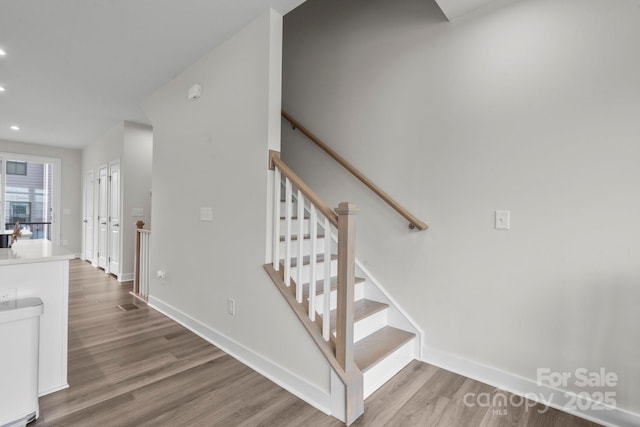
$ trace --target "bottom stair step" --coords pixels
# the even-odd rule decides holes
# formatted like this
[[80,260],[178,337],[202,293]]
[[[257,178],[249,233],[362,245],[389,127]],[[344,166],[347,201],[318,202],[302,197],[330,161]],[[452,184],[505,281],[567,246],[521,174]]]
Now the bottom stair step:
[[362,372],[365,372],[387,356],[415,337],[416,334],[388,326],[385,326],[377,331],[354,344],[354,353],[355,363]]

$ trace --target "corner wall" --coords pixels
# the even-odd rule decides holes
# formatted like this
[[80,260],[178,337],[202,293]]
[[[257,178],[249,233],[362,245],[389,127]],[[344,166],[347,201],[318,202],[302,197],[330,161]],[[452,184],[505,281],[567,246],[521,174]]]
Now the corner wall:
[[[128,275],[124,279],[132,278],[134,269],[136,226],[136,221],[141,220],[145,223],[144,228],[151,229],[151,204],[153,131],[151,127],[141,124],[125,121],[124,124],[122,170],[123,188],[122,211],[123,252],[122,267],[123,275]],[[134,216],[133,209],[143,209],[143,216]]]
[[[96,180],[99,167],[115,160],[120,160],[121,176],[121,240],[120,244],[121,264],[121,274],[117,274],[120,281],[132,280],[134,259],[136,221],[141,220],[145,222],[145,228],[150,228],[151,216],[151,195],[153,132],[150,126],[127,121],[123,121],[114,126],[88,145],[82,151],[82,206],[84,207],[86,172],[94,170]],[[98,213],[98,192],[97,185],[94,191],[94,215]],[[142,208],[144,213],[141,217],[133,216],[132,208]],[[98,227],[94,226],[94,253],[98,243],[97,237]],[[85,242],[83,237],[83,250]]]
[[[574,373],[577,368],[617,373],[619,380],[613,389],[618,408],[640,414],[640,374],[637,363],[640,352],[640,267],[640,201],[638,197],[640,136],[640,61],[636,44],[640,36],[640,11],[634,2],[583,0],[496,2],[494,6],[448,23],[434,3],[420,0],[385,1],[381,0],[310,0],[285,17],[283,108],[430,226],[427,232],[410,232],[405,221],[301,135],[284,126],[282,157],[315,190],[333,206],[346,199],[359,205],[357,256],[426,332],[426,356],[468,373],[463,362],[490,371],[484,379],[505,386],[497,371],[525,381],[534,393],[538,368]],[[511,210],[511,231],[494,230],[494,210]],[[591,392],[570,382],[561,391]],[[593,411],[592,416],[610,416],[609,411]]]
[[[238,33],[207,54],[145,100],[143,107],[154,126],[153,170],[153,228],[151,238],[151,276],[150,303],[281,385],[298,393],[317,406],[328,410],[330,373],[328,365],[263,269],[268,230],[269,192],[268,149],[279,149],[279,123],[282,17],[272,10],[259,17]],[[187,90],[195,83],[202,85],[202,96],[195,100],[187,99]],[[201,221],[201,208],[212,208],[213,221]],[[235,317],[227,313],[228,298],[235,299]],[[161,281],[156,278],[156,270],[165,270],[166,278]]]

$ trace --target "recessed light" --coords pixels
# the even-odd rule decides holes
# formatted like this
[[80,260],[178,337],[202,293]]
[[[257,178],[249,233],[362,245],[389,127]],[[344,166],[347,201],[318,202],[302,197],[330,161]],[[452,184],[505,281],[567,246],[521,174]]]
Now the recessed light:
[[0,92],[4,92],[5,90],[6,89],[2,86],[0,86]]
[[14,131],[19,131],[20,129],[21,128],[17,125],[12,125],[11,124],[10,129]]
[[0,48],[0,56],[4,56],[6,55],[6,51]]

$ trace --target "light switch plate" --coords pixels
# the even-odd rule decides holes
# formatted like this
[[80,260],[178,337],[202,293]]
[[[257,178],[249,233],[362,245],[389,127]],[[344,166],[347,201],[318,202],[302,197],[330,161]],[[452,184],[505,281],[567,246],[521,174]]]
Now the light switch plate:
[[132,217],[144,217],[144,208],[132,208]]
[[200,210],[200,221],[206,221],[208,222],[213,221],[213,209],[210,207],[201,207]]
[[506,210],[495,210],[495,229],[500,230],[506,230],[510,229],[510,211]]

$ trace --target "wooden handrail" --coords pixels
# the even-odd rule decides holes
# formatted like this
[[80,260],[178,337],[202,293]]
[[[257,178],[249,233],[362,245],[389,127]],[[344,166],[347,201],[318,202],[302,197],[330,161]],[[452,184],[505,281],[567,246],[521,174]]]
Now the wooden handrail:
[[288,121],[293,127],[299,130],[313,142],[346,169],[366,186],[381,198],[409,222],[409,228],[413,229],[424,230],[428,228],[428,225],[414,216],[403,207],[346,160],[316,136],[287,113],[282,111],[282,117]]
[[270,151],[269,155],[270,157],[270,165],[276,165],[283,175],[287,177],[291,181],[293,185],[299,189],[310,202],[314,204],[317,210],[323,214],[334,226],[338,227],[338,217],[336,213],[299,177],[280,159],[278,151]]

